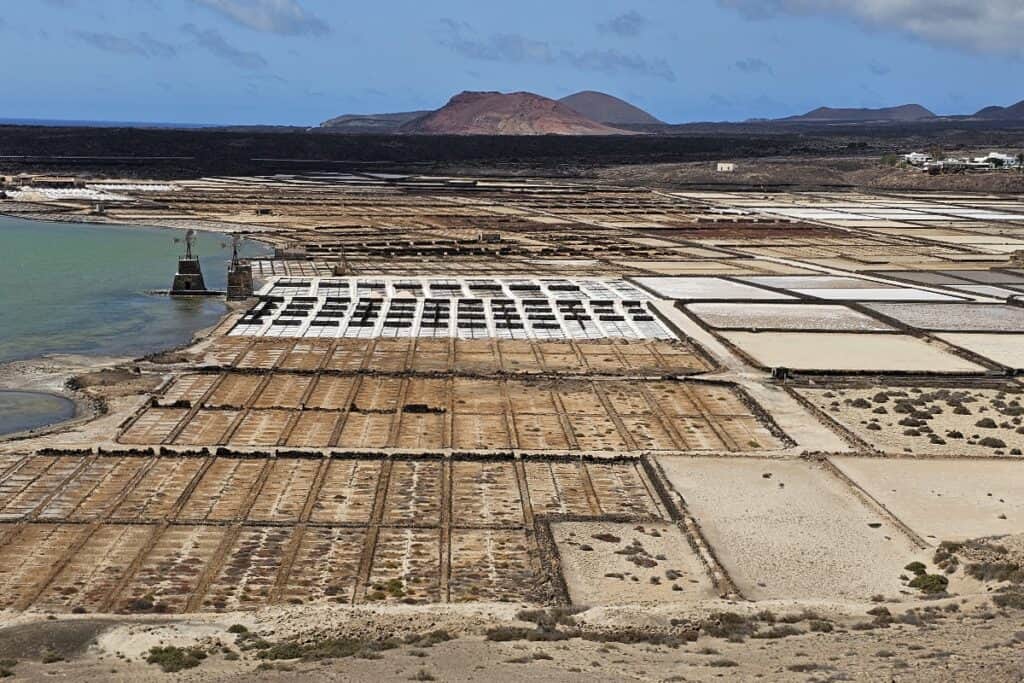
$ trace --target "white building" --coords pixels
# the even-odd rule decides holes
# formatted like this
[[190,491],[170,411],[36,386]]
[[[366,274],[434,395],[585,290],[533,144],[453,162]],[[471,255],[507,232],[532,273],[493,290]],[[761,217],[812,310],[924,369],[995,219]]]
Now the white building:
[[717,165],[717,172],[722,173],[731,173],[735,171],[736,167],[735,163],[723,162],[719,162]]
[[925,166],[928,162],[932,161],[932,157],[928,154],[921,152],[916,152],[903,155],[903,159],[907,164],[920,167]]
[[1016,156],[997,152],[990,152],[986,157],[976,157],[973,161],[977,163],[984,164],[994,167],[1015,167],[1019,164]]

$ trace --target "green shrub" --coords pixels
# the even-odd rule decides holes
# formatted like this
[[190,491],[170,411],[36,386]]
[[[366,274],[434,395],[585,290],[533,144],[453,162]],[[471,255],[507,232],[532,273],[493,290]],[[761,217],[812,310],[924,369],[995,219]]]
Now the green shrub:
[[147,663],[154,664],[160,667],[164,672],[171,673],[196,667],[207,657],[207,653],[199,647],[182,648],[175,646],[158,646],[150,649],[146,659]]
[[790,625],[784,624],[775,626],[765,631],[759,631],[751,635],[752,638],[759,639],[776,639],[799,635],[802,635],[804,632]]
[[1010,562],[984,562],[980,563],[973,563],[967,566],[965,572],[973,578],[983,581],[1007,581],[1015,583],[1024,583],[1024,571],[1018,563]]
[[740,614],[728,612],[717,612],[712,614],[701,623],[701,629],[710,636],[722,638],[738,637],[742,638],[752,635],[758,629],[756,621]]
[[1015,591],[1009,591],[998,593],[992,596],[993,604],[1001,608],[1024,609],[1024,593]]
[[912,588],[916,588],[927,594],[936,594],[945,592],[948,585],[948,580],[945,576],[936,574],[922,574],[911,580],[908,585]]
[[554,642],[577,637],[579,633],[572,631],[561,631],[554,629],[529,628],[503,626],[490,629],[485,634],[486,639],[495,642],[505,642],[521,640],[545,642]]
[[453,638],[446,630],[437,629],[424,634],[411,634],[402,639],[405,644],[417,647],[428,648],[438,644],[452,640]]
[[735,667],[739,666],[737,662],[727,659],[716,659],[708,663],[708,666],[719,668],[724,668]]

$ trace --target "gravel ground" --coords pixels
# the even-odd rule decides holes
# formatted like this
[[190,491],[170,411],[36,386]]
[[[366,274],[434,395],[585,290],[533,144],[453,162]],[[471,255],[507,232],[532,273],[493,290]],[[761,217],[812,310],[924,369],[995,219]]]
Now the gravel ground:
[[593,605],[636,603],[655,601],[661,604],[669,602],[695,602],[714,597],[713,588],[699,559],[692,551],[681,531],[675,525],[589,522],[561,522],[551,526],[559,551],[564,576],[574,604]]
[[907,387],[852,389],[806,389],[799,392],[838,422],[875,449],[886,453],[951,456],[972,456],[1019,455],[1013,449],[1024,450],[1024,417],[1019,385],[1006,386],[1013,394],[993,389],[923,388]]

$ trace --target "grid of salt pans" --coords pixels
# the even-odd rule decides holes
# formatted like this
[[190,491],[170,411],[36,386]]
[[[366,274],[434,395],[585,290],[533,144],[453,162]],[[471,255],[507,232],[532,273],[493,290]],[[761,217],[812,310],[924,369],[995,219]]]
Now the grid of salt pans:
[[243,315],[229,334],[233,336],[328,338],[427,337],[530,339],[599,339],[604,338],[671,339],[676,337],[650,309],[651,295],[622,279],[548,278],[398,278],[336,277],[332,278],[278,278],[260,289],[259,302]]

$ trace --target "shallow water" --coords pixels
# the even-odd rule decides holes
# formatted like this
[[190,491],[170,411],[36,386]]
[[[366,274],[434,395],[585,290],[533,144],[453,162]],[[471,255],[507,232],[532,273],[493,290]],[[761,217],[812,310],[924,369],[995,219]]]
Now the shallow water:
[[73,402],[63,397],[43,393],[0,390],[0,435],[14,433],[60,422],[75,417],[75,406]]
[[[54,353],[118,356],[139,356],[188,342],[196,331],[215,324],[227,310],[223,299],[216,297],[175,298],[145,293],[149,290],[169,289],[183,245],[174,242],[183,238],[185,231],[162,228],[107,226],[42,222],[0,216],[0,363]],[[229,236],[213,233],[198,233],[197,248],[208,288],[222,290],[226,287],[226,264],[230,257]],[[266,253],[266,247],[254,242],[242,242],[242,255],[251,256]]]

